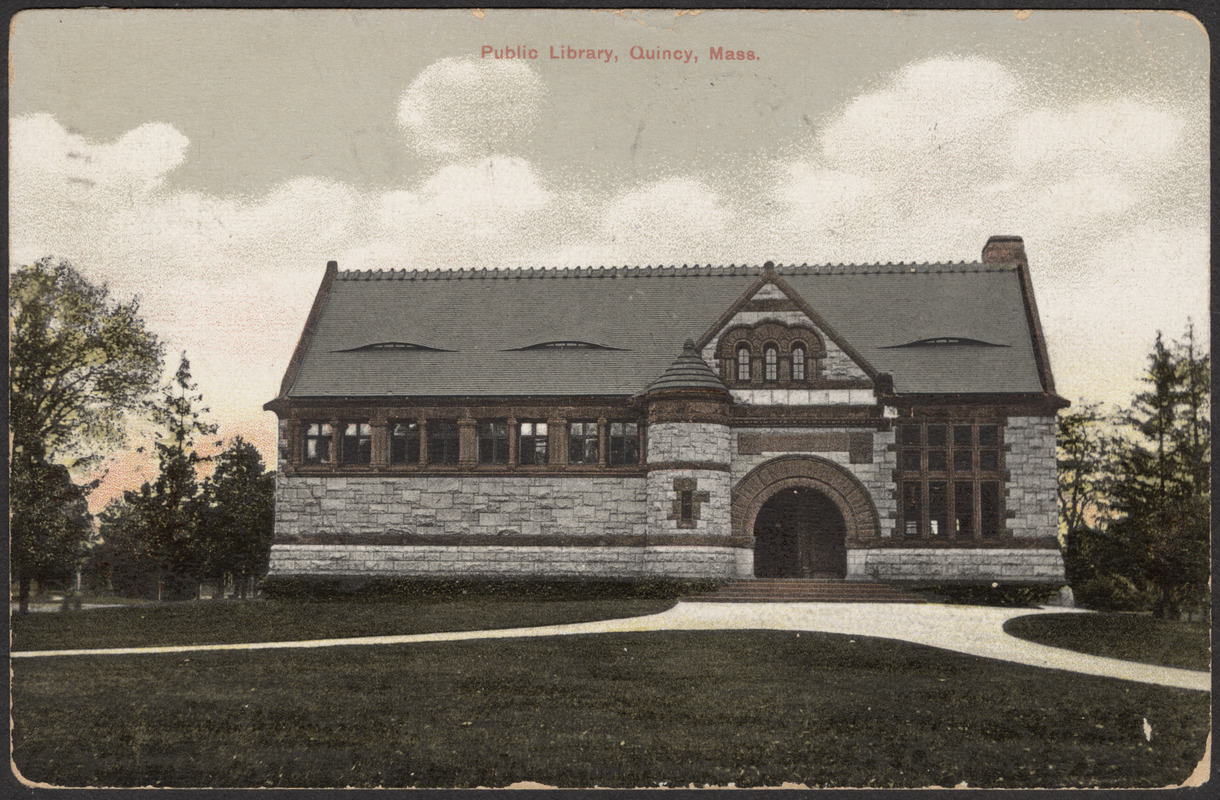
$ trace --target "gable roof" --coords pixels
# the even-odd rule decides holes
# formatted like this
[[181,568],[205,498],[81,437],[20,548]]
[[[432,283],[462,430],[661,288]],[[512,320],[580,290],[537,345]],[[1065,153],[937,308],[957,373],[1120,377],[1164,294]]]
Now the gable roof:
[[[704,336],[767,270],[758,266],[449,271],[340,271],[330,265],[281,389],[280,397],[467,396],[635,396],[670,368],[685,339]],[[774,267],[780,286],[790,290],[877,373],[891,373],[896,394],[1047,393],[1037,351],[1042,344],[1022,286],[1024,263],[952,263]],[[557,342],[592,343],[597,347],[530,347]],[[411,343],[412,348],[359,348],[386,342]],[[997,345],[993,347],[929,340],[957,338]]]

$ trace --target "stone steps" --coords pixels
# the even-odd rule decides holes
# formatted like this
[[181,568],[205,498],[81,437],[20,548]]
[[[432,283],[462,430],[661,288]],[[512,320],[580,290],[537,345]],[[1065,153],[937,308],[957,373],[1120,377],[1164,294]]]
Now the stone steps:
[[849,581],[837,578],[780,579],[762,578],[735,581],[724,585],[712,592],[682,599],[693,602],[860,602],[883,603],[922,603],[927,602],[923,596],[883,583],[860,581]]

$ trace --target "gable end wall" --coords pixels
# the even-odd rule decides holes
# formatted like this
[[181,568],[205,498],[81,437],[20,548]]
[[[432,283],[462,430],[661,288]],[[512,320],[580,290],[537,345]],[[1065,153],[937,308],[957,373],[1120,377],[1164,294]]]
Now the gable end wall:
[[808,326],[817,331],[822,338],[826,351],[819,364],[819,376],[827,380],[856,380],[867,381],[871,380],[865,371],[858,366],[848,355],[804,314],[798,311],[743,311],[735,315],[713,339],[704,348],[701,354],[706,362],[720,375],[720,365],[715,356],[716,349],[723,332],[739,325],[753,325],[765,320],[773,320],[787,324],[796,324]]

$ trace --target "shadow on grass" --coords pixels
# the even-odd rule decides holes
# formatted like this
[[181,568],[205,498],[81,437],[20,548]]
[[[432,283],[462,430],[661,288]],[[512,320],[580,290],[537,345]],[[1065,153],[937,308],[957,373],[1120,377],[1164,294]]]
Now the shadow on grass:
[[573,596],[552,588],[531,592],[522,590],[494,592],[485,586],[479,591],[463,593],[460,587],[387,599],[382,595],[359,595],[330,600],[280,599],[217,602],[211,601],[12,616],[11,623],[13,651],[284,641],[527,627],[630,617],[657,613],[675,605],[673,597],[600,594],[589,588]]
[[1004,631],[1013,636],[1034,642],[1088,654],[1174,667],[1208,671],[1211,665],[1209,628],[1206,623],[1165,620],[1137,614],[1066,613],[1017,617],[1004,624]]
[[927,647],[868,638],[789,632],[657,632],[299,651],[266,651],[69,659],[47,664],[24,660],[13,663],[14,762],[26,778],[61,786],[498,787],[525,780],[564,787],[641,787],[703,785],[776,786],[786,781],[815,786],[1156,787],[1179,783],[1191,773],[1202,755],[1209,726],[1209,695],[984,660]]

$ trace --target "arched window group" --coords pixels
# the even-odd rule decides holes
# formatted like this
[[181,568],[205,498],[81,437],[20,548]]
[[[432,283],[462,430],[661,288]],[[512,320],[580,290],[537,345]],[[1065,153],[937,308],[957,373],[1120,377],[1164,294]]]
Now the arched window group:
[[817,378],[817,359],[825,354],[820,336],[812,328],[769,321],[765,321],[752,326],[739,326],[726,331],[720,340],[717,350],[723,367],[722,378],[732,386],[759,386],[772,385],[778,387],[806,385]]

